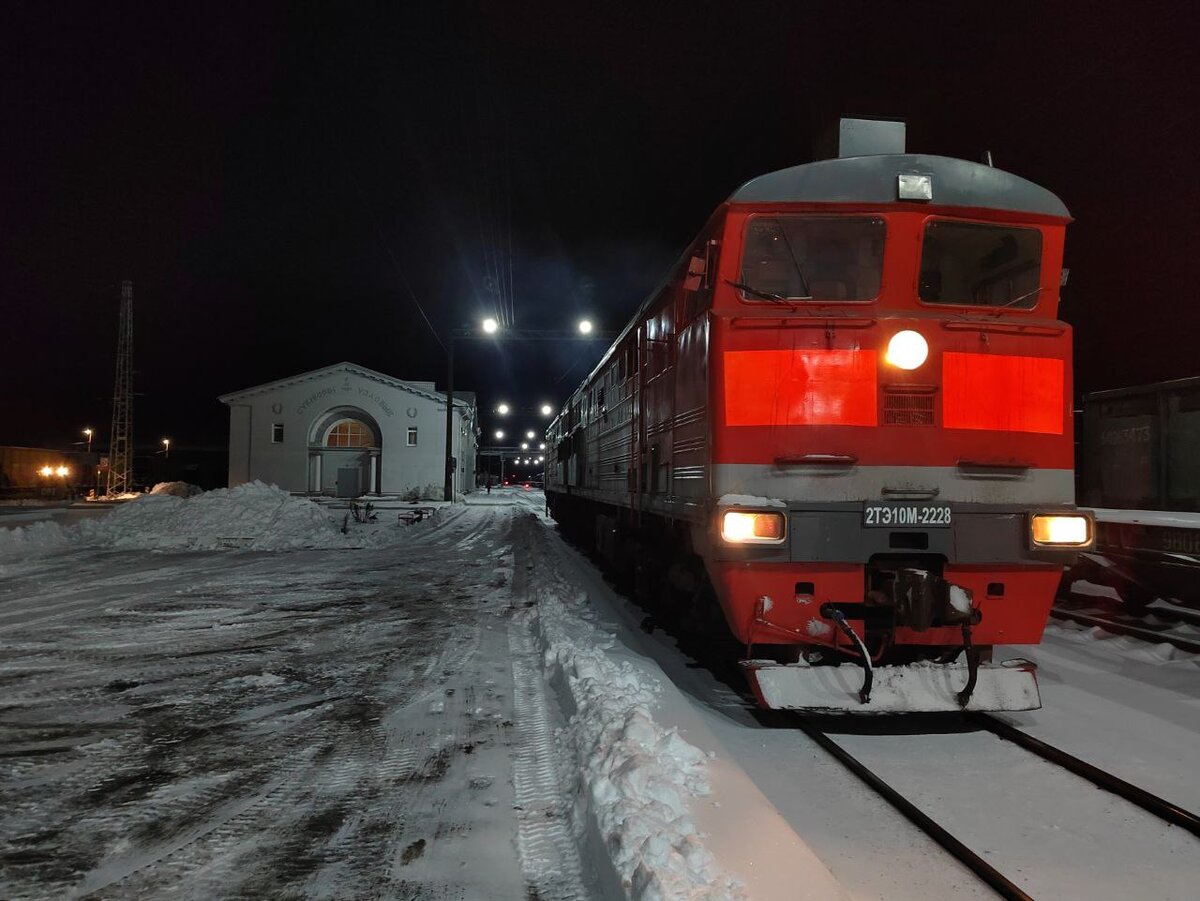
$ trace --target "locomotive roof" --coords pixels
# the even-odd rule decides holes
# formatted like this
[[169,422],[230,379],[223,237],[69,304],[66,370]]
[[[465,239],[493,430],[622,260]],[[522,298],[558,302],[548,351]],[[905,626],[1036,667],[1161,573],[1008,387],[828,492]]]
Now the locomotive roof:
[[1023,178],[990,166],[949,157],[915,154],[888,154],[822,160],[762,175],[745,183],[730,196],[730,203],[772,203],[795,202],[838,203],[897,203],[897,176],[904,173],[932,176],[933,204],[939,206],[971,207],[1024,212],[1064,218],[1071,217],[1064,203],[1053,193]]

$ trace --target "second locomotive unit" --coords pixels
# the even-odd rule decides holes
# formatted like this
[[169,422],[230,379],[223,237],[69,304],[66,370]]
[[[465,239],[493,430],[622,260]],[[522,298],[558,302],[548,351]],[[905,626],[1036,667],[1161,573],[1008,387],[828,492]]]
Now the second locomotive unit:
[[1092,521],[1074,507],[1070,326],[1057,318],[1067,208],[1054,194],[1013,174],[966,160],[904,153],[904,123],[843,119],[837,131],[839,156],[755,177],[724,202],[555,418],[547,434],[546,496],[553,518],[652,596],[673,595],[675,615],[702,623],[704,605],[715,601],[729,630],[746,649],[742,663],[759,703],[772,708],[859,713],[968,709],[1017,710],[1040,706],[1034,667],[1027,660],[992,661],[995,646],[1038,643],[1066,561],[1092,541]]

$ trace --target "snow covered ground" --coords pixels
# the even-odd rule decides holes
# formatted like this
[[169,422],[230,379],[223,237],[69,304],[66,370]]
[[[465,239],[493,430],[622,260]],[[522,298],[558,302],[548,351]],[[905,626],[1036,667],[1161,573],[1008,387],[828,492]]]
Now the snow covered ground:
[[[813,745],[787,717],[751,710],[735,672],[695,665],[685,636],[666,631],[609,586],[589,563],[560,540],[536,492],[496,490],[405,527],[384,504],[372,525],[260,485],[194,497],[145,498],[73,527],[47,522],[0,531],[0,897],[279,897],[757,899],[989,897],[991,892]],[[903,733],[866,729],[836,737],[1038,898],[1195,897],[1200,844],[990,736],[925,720]],[[1038,661],[1045,709],[1010,718],[1028,731],[1185,806],[1200,808],[1200,782],[1192,777],[1200,724],[1200,664],[1189,656],[1053,624],[1043,646],[1015,650]]]

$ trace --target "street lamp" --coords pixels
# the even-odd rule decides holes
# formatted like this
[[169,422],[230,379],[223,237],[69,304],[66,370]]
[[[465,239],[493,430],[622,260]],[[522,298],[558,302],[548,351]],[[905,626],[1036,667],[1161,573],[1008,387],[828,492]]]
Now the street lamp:
[[510,408],[507,403],[501,402],[496,408],[496,412],[500,415],[504,416],[510,412]]
[[553,415],[553,408],[551,404],[546,403],[541,406],[540,411],[542,415],[547,417]]
[[166,459],[169,459],[170,438],[165,438],[161,440],[164,447],[164,454]]
[[593,331],[593,325],[589,319],[583,319],[578,324],[578,329],[581,334],[588,335]]
[[85,436],[87,447],[87,453],[91,454],[91,447],[93,435],[93,430],[90,428],[83,428],[83,435]]
[[544,451],[546,447],[546,443],[544,442],[540,442],[539,445],[539,450],[543,450]]
[[488,317],[483,320],[481,324],[483,331],[487,334],[495,334],[498,330],[499,326],[497,320],[491,317]]
[[536,435],[535,430],[528,430],[526,433],[526,438],[531,441],[535,439]]
[[501,430],[495,430],[494,436],[497,441],[503,440],[505,433]]
[[522,442],[520,445],[520,449],[523,450],[528,450],[529,446],[527,442]]

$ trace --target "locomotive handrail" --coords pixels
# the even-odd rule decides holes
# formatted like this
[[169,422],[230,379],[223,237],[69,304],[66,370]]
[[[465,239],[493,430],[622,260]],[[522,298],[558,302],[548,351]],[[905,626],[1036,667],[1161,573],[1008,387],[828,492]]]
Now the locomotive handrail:
[[730,327],[737,328],[771,329],[790,328],[826,328],[830,327],[859,329],[874,326],[878,320],[874,318],[845,318],[823,314],[818,316],[810,314],[796,314],[795,316],[785,317],[774,316],[769,318],[761,317],[738,316],[730,319]]
[[1038,325],[1014,322],[1004,322],[993,319],[988,321],[970,320],[947,320],[942,322],[943,328],[953,331],[974,331],[1019,334],[1034,336],[1056,337],[1066,333],[1066,327]]
[[840,466],[854,466],[858,460],[857,456],[852,454],[805,454],[803,455],[787,455],[774,457],[774,463],[778,466],[815,465]]

